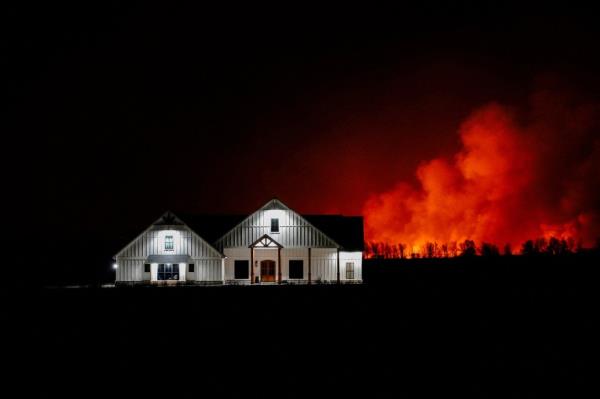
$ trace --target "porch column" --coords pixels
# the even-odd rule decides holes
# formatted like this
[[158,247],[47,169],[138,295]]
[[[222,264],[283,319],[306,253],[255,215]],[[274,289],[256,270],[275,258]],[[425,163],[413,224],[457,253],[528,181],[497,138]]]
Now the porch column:
[[281,283],[282,279],[281,266],[281,247],[278,247],[278,283]]
[[311,255],[311,247],[309,247],[308,250],[308,283],[310,286],[312,279],[311,260],[312,256]]
[[341,249],[337,248],[337,283],[340,284],[340,250]]
[[254,248],[252,247],[250,247],[251,254],[250,259],[250,284],[254,284]]
[[222,283],[225,284],[226,275],[225,273],[226,261],[226,257],[225,257],[221,259],[221,275]]

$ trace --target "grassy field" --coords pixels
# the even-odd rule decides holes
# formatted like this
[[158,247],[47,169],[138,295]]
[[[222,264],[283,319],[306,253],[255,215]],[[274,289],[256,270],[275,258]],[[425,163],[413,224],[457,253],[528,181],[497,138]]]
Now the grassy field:
[[456,394],[466,397],[544,397],[552,393],[578,397],[592,377],[589,366],[597,339],[597,258],[590,256],[563,257],[386,261],[366,261],[364,286],[309,286],[45,289],[3,293],[4,332],[10,343],[9,363],[16,376],[26,376],[29,382],[20,389],[50,396],[111,395],[128,393],[138,396],[241,397],[252,395],[288,397],[360,395],[370,397],[429,397]]

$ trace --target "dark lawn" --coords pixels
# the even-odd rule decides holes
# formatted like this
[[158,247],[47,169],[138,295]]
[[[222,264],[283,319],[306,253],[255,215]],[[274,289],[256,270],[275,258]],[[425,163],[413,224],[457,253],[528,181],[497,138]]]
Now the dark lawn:
[[545,397],[550,394],[577,396],[593,378],[597,332],[593,325],[597,320],[597,258],[576,256],[561,258],[511,258],[464,260],[366,261],[364,286],[183,287],[179,288],[48,289],[3,293],[4,332],[8,335],[10,378],[25,377],[22,396],[28,391],[60,396],[135,394],[131,397],[187,394],[192,397],[245,396],[249,393],[281,397],[362,395],[366,397],[429,397],[459,394],[464,397]]

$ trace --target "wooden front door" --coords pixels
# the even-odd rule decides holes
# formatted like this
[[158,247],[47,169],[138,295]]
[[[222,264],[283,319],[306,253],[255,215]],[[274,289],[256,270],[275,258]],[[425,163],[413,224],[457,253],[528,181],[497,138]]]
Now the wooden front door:
[[264,260],[260,262],[261,268],[261,282],[275,282],[275,265],[276,265],[275,261],[271,260]]

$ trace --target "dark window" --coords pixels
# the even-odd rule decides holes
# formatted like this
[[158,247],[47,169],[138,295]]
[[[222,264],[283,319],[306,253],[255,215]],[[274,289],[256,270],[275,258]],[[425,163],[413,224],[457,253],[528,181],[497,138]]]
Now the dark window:
[[249,261],[247,260],[235,260],[234,263],[234,278],[237,279],[248,279],[249,277]]
[[355,278],[354,271],[354,263],[352,262],[347,262],[346,265],[346,279],[348,280],[352,280]]
[[271,230],[270,228],[271,233],[279,233],[279,219],[277,218],[271,218]]
[[158,267],[157,280],[179,280],[179,264],[159,264]]
[[289,278],[292,279],[304,279],[303,260],[290,260],[289,263]]
[[174,245],[173,236],[171,235],[167,235],[166,237],[165,235],[164,245],[165,251],[173,251],[174,249]]
[[147,263],[145,264],[144,265],[144,272],[146,273],[150,273],[151,271],[151,265]]
[[194,273],[195,269],[195,264],[193,263],[188,265],[188,272],[190,273]]

